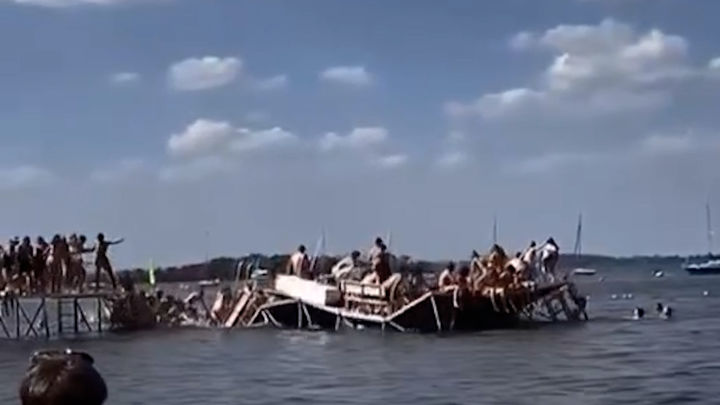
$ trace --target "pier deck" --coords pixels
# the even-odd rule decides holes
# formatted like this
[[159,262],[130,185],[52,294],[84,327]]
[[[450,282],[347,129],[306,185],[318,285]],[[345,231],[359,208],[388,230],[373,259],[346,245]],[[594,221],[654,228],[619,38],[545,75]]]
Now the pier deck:
[[94,292],[92,293],[71,293],[51,294],[35,296],[26,296],[6,295],[0,298],[0,339],[21,339],[42,338],[49,339],[54,337],[61,338],[73,335],[93,333],[99,334],[110,328],[110,324],[106,325],[108,303],[113,294],[106,292]]

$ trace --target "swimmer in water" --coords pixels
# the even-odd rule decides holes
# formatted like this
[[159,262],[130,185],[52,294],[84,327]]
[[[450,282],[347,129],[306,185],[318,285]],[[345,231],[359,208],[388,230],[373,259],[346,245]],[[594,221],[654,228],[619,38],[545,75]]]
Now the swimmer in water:
[[643,318],[645,314],[645,313],[644,309],[640,307],[636,307],[633,312],[633,319],[635,320],[639,320]]

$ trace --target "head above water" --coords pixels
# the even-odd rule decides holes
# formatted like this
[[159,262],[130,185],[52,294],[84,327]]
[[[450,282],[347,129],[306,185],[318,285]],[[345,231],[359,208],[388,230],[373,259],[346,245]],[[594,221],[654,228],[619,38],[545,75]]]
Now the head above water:
[[374,242],[377,247],[383,247],[384,245],[383,239],[381,237],[377,237]]
[[452,272],[453,271],[455,270],[455,263],[451,261],[447,265],[447,269]]
[[536,241],[532,240],[530,244],[530,247],[533,248],[537,246]]
[[297,252],[304,253],[306,252],[306,248],[305,246],[301,244],[297,249],[299,251]]
[[33,355],[30,365],[21,383],[19,392],[22,405],[102,405],[107,398],[107,388],[104,380],[94,367],[92,357],[86,354],[69,351],[59,351],[57,352],[39,352]]
[[352,258],[355,259],[359,258],[361,254],[360,251],[355,250],[355,251],[352,252],[351,255]]
[[105,238],[104,234],[103,233],[99,233],[97,236],[97,240],[101,242],[103,242]]

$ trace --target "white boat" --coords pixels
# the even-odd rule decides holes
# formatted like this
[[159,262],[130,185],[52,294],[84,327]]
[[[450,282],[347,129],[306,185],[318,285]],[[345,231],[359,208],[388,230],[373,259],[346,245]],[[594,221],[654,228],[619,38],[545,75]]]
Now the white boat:
[[584,276],[592,276],[596,274],[598,272],[594,269],[584,268],[577,268],[573,270],[573,275]]
[[705,262],[691,263],[688,259],[683,265],[683,269],[692,275],[701,275],[720,274],[720,260],[712,254],[713,246],[713,236],[714,232],[712,227],[710,206],[708,202],[706,205],[706,221],[707,229],[708,251],[708,258]]

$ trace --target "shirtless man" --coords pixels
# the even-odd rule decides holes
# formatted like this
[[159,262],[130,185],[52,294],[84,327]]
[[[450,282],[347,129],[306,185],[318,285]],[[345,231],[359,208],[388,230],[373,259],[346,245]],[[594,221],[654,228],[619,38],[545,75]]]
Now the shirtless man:
[[448,288],[454,286],[456,280],[454,276],[455,268],[455,264],[451,261],[446,267],[440,274],[438,280],[438,289],[443,290]]
[[290,260],[288,262],[286,271],[288,275],[289,274],[306,279],[311,279],[310,265],[310,261],[309,257],[306,252],[306,248],[304,245],[300,245],[295,253],[290,256]]
[[338,281],[348,278],[353,271],[357,266],[360,255],[360,251],[354,251],[348,256],[347,256],[334,265],[331,271],[331,273],[335,280]]
[[108,274],[113,286],[113,290],[117,289],[116,279],[107,254],[109,246],[122,243],[124,240],[123,238],[113,241],[106,241],[103,233],[98,233],[95,249],[96,254],[95,261],[96,270],[95,277],[95,289],[99,290],[100,274],[101,270],[105,270]]
[[73,278],[72,283],[73,287],[78,289],[79,292],[83,292],[87,274],[84,265],[84,254],[93,252],[93,248],[86,247],[87,239],[85,235],[80,235],[79,237],[75,237],[73,241],[70,245],[70,252],[72,271]]

